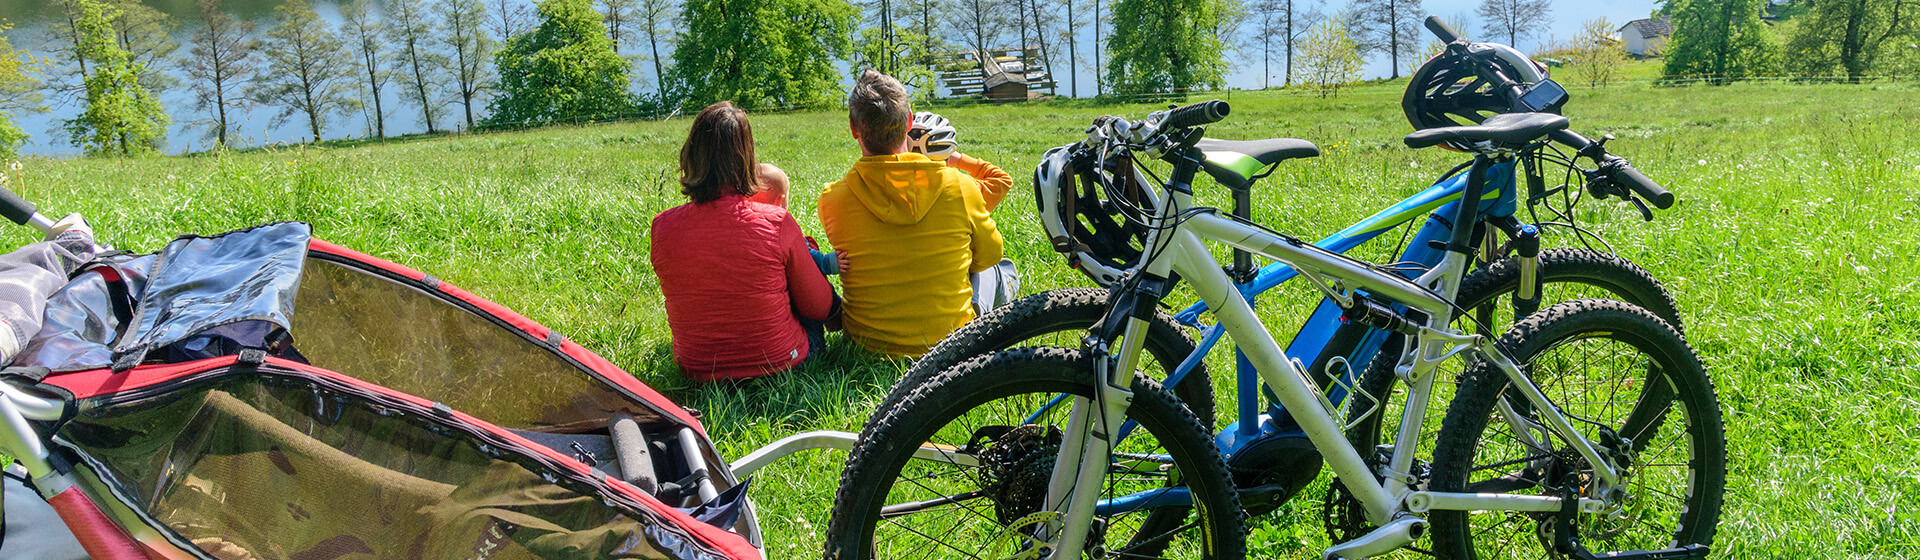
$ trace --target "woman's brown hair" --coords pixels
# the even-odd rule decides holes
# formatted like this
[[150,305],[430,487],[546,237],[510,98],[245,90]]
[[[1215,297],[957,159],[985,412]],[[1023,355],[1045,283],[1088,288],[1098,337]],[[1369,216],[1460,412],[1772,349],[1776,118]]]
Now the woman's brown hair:
[[751,127],[744,111],[728,101],[721,101],[707,107],[696,116],[680,153],[681,191],[695,203],[705,203],[720,199],[728,194],[753,195],[758,187],[758,175]]

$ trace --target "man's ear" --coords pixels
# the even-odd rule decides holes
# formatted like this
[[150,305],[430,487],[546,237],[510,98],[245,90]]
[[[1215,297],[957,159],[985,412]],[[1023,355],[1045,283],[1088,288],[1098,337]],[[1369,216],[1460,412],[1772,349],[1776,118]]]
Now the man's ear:
[[850,117],[848,124],[848,126],[850,133],[854,139],[859,140],[861,136],[860,131],[853,121]]

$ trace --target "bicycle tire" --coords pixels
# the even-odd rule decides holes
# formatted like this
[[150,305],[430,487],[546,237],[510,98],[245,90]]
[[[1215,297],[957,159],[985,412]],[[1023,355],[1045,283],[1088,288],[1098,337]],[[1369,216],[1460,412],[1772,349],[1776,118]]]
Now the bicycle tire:
[[[1586,437],[1602,446],[1605,439],[1590,423],[1604,424],[1632,443],[1614,446],[1630,459],[1618,512],[1577,517],[1576,533],[1586,544],[1604,544],[1597,552],[1669,548],[1691,544],[1710,545],[1716,531],[1725,488],[1726,463],[1725,434],[1713,386],[1697,356],[1677,331],[1645,309],[1614,300],[1586,299],[1554,305],[1516,324],[1497,344],[1553,398]],[[1489,432],[1489,420],[1498,414],[1495,407],[1510,384],[1504,373],[1483,361],[1469,370],[1438,434],[1430,487],[1439,492],[1511,492],[1538,489],[1542,495],[1562,495],[1551,472],[1565,472],[1566,487],[1598,484],[1577,474],[1584,461],[1561,444],[1543,453],[1533,444],[1504,445],[1498,429]],[[1483,558],[1474,542],[1516,517],[1532,517],[1536,526],[1519,528],[1541,540],[1549,555],[1563,555],[1570,551],[1549,539],[1555,514],[1523,514],[1504,512],[1433,511],[1429,517],[1435,551],[1444,558]],[[1622,365],[1645,365],[1648,376],[1635,388],[1632,379],[1606,388]],[[1597,360],[1606,378],[1594,385],[1578,373]],[[1619,407],[1622,386],[1634,400],[1617,422],[1612,416]],[[1476,533],[1473,517],[1509,516]],[[1675,508],[1658,508],[1662,496],[1681,501]],[[1664,455],[1676,446],[1686,454],[1684,462]],[[1626,350],[1619,356],[1603,356],[1603,345]],[[1595,402],[1582,401],[1575,395],[1597,395],[1600,390],[1608,391]],[[1578,363],[1557,357],[1562,350],[1578,356]],[[1514,538],[1496,538],[1511,551]],[[1498,475],[1480,479],[1476,473],[1492,470]],[[1684,423],[1684,429],[1674,430],[1675,421]],[[1654,531],[1635,531],[1643,525]]]
[[[1095,287],[1072,287],[1033,294],[994,309],[956,330],[927,352],[906,371],[890,390],[878,410],[893,409],[908,393],[937,374],[971,358],[1019,346],[1038,346],[1022,343],[1050,334],[1089,330],[1106,315],[1109,290]],[[1145,355],[1160,365],[1161,372],[1171,372],[1197,348],[1196,343],[1166,310],[1158,308],[1146,331]],[[1200,363],[1184,378],[1170,389],[1201,421],[1204,428],[1213,429],[1216,406],[1213,382],[1204,363]]]
[[[1682,321],[1673,297],[1649,272],[1623,258],[1587,249],[1558,248],[1541,251],[1538,274],[1542,287],[1542,303],[1555,303],[1550,298],[1556,285],[1579,284],[1604,290],[1617,299],[1645,309],[1678,329]],[[1471,274],[1463,280],[1456,299],[1461,308],[1473,310],[1497,304],[1500,299],[1516,292],[1520,281],[1520,268],[1517,259],[1507,257]],[[1399,383],[1394,371],[1405,340],[1404,335],[1392,334],[1383,344],[1361,377],[1359,390],[1381,403],[1392,402],[1392,393]],[[1350,418],[1349,441],[1360,451],[1370,450],[1383,441],[1383,426],[1389,414],[1383,409],[1363,418]],[[1365,407],[1354,407],[1349,410],[1356,415],[1366,412]]]
[[[1078,350],[1042,347],[1014,349],[972,359],[940,373],[910,392],[897,408],[881,411],[852,451],[840,483],[826,537],[826,559],[859,560],[886,556],[875,546],[912,547],[909,537],[926,535],[908,530],[905,537],[875,538],[883,510],[900,481],[912,480],[904,495],[921,488],[936,495],[932,500],[911,500],[895,505],[921,505],[956,496],[928,477],[900,478],[921,445],[945,443],[953,433],[966,431],[964,424],[948,427],[977,410],[1006,399],[1027,396],[1039,399],[1058,393],[1092,396],[1096,377],[1091,364]],[[1147,482],[1153,489],[1180,484],[1193,493],[1196,535],[1183,540],[1181,550],[1201,558],[1242,558],[1245,553],[1245,532],[1239,504],[1223,461],[1209,434],[1189,410],[1151,378],[1136,374],[1128,414],[1164,452],[1170,463],[1164,482]],[[978,511],[968,523],[942,524],[942,535],[970,534],[980,526],[1008,533],[1003,522]],[[1046,475],[1030,472],[1021,480],[1037,481],[1042,494],[1053,464],[1050,456],[1021,464],[1032,470],[1044,465]],[[1112,490],[1123,478],[1151,475],[1135,469],[1109,478],[1103,490]],[[1107,533],[1113,534],[1128,512],[1102,519]],[[953,547],[967,557],[983,550],[963,544]],[[1106,550],[1107,555],[1133,557],[1130,549]],[[1134,535],[1126,538],[1130,546],[1155,535]],[[964,488],[975,479],[962,475],[954,489]],[[897,512],[887,523],[901,525],[898,519],[910,515]],[[1122,445],[1145,440],[1139,432]],[[1003,503],[991,497],[998,516]],[[975,452],[974,457],[992,457],[990,452]],[[974,446],[951,446],[960,453]],[[994,543],[980,543],[989,553]],[[1034,518],[1029,512],[1018,519]],[[1019,414],[1019,406],[1007,410]]]

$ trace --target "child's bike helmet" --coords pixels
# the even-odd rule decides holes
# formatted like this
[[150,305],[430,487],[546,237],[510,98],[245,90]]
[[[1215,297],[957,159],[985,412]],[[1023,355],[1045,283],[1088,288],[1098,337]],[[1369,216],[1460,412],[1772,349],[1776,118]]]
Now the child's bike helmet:
[[[1541,112],[1558,113],[1567,100],[1566,91],[1550,80],[1545,67],[1507,45],[1484,43],[1454,44],[1422,65],[1413,75],[1403,97],[1403,109],[1415,130],[1478,124],[1493,115],[1520,112]],[[1443,144],[1448,148],[1464,151],[1469,147],[1462,141],[1453,141]]]
[[[1147,230],[1128,218],[1129,214],[1152,214],[1158,202],[1142,185],[1148,184],[1131,165],[1111,171],[1097,169],[1090,153],[1073,145],[1047,150],[1035,172],[1035,197],[1041,221],[1055,250],[1067,256],[1070,265],[1100,285],[1110,287],[1118,283],[1125,271],[1136,265],[1143,251]],[[1120,200],[1109,200],[1113,194],[1119,194]]]

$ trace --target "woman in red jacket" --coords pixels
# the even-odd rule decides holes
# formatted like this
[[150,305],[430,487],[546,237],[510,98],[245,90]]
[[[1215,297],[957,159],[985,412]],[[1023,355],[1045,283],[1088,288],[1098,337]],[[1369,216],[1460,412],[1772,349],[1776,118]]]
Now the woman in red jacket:
[[650,259],[663,293],[675,358],[687,377],[699,381],[751,378],[788,369],[823,350],[825,323],[837,315],[839,300],[821,270],[837,263],[830,255],[817,264],[803,232],[781,204],[785,195],[784,174],[772,166],[756,164],[751,128],[744,111],[725,101],[708,107],[695,118],[680,155],[681,190],[692,202],[662,212],[652,220]]

